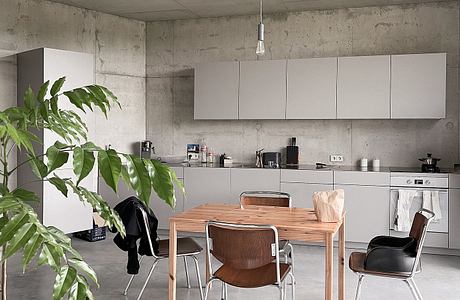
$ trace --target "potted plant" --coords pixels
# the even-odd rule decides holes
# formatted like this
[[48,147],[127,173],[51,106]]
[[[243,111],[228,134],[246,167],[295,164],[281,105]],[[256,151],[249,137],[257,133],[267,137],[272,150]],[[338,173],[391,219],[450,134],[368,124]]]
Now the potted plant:
[[[97,166],[104,181],[116,192],[120,178],[135,191],[139,198],[148,206],[152,190],[171,207],[175,207],[174,183],[180,184],[172,170],[167,166],[156,160],[143,159],[135,155],[120,153],[113,149],[106,150],[87,140],[87,129],[85,124],[75,111],[60,109],[60,99],[66,97],[75,108],[85,112],[89,110],[99,109],[106,115],[113,105],[120,105],[115,95],[105,87],[97,85],[86,86],[68,91],[61,92],[65,77],[54,82],[51,87],[49,82],[44,83],[35,94],[30,88],[25,91],[23,107],[12,107],[0,112],[0,214],[1,286],[2,300],[6,299],[6,268],[8,258],[22,250],[22,262],[24,272],[35,257],[38,266],[47,265],[57,274],[53,289],[53,299],[63,299],[66,295],[70,299],[94,299],[90,286],[90,280],[98,285],[96,273],[72,246],[70,238],[57,228],[43,225],[33,207],[33,203],[39,201],[37,195],[23,187],[10,187],[10,179],[19,168],[30,167],[39,181],[48,181],[66,197],[70,193],[75,193],[81,201],[91,205],[106,222],[107,226],[114,226],[121,234],[126,233],[123,224],[117,214],[98,193],[81,186],[80,182]],[[42,141],[33,133],[41,129],[49,130],[59,135],[63,141],[57,141],[42,155],[36,155],[33,145]],[[66,163],[72,154],[74,178],[61,178],[53,172]],[[15,149],[20,152],[24,160],[16,165],[9,165]],[[127,163],[122,164],[122,156]]]

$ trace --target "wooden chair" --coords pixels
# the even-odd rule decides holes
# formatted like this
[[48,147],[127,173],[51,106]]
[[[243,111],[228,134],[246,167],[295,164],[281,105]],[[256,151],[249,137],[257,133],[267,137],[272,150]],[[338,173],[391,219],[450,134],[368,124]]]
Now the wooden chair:
[[[204,298],[198,260],[196,256],[202,252],[203,248],[195,242],[191,237],[177,238],[177,257],[183,257],[184,259],[186,278],[187,288],[191,288],[187,262],[186,258],[188,257],[192,258],[195,264],[195,267],[198,284],[198,288],[200,293],[200,299],[203,300]],[[139,207],[143,217],[143,221],[147,235],[150,251],[153,255],[154,260],[147,277],[139,294],[136,300],[140,300],[156,266],[161,259],[169,259],[169,239],[161,240],[159,242],[159,249],[158,254],[155,254],[150,236],[149,223],[148,217],[146,211]],[[129,289],[136,275],[132,275],[124,291],[123,295],[127,295]],[[141,256],[140,264],[145,256]]]
[[[284,192],[270,191],[245,191],[240,194],[240,206],[243,210],[247,206],[251,205],[266,206],[291,207],[292,200],[290,194]],[[286,240],[282,240],[279,242],[280,248],[280,254],[283,255],[286,263],[289,261],[288,259],[290,256],[290,263],[294,269],[294,253],[292,244]]]
[[421,271],[420,260],[428,226],[434,217],[434,212],[423,209],[416,213],[408,238],[401,238],[386,236],[380,236],[373,239],[369,244],[367,253],[353,252],[350,257],[349,264],[350,269],[358,275],[358,283],[355,298],[355,300],[359,299],[364,276],[367,275],[385,277],[403,280],[409,287],[413,296],[417,300],[423,300],[422,296],[414,280],[415,274]]
[[[286,297],[286,287],[287,277],[290,277],[292,284],[292,299],[295,300],[295,279],[293,274],[291,265],[285,263],[281,263],[279,257],[279,247],[278,232],[276,227],[268,225],[249,225],[233,224],[210,221],[206,225],[206,237],[208,265],[208,271],[211,276],[206,285],[205,298],[207,300],[211,284],[214,280],[219,280],[223,282],[225,287],[222,294],[222,299],[227,300],[227,288],[226,284],[241,288],[255,288],[267,286],[276,286],[279,290],[279,299],[284,300]],[[213,271],[211,260],[211,255],[217,259],[222,265],[215,271]]]

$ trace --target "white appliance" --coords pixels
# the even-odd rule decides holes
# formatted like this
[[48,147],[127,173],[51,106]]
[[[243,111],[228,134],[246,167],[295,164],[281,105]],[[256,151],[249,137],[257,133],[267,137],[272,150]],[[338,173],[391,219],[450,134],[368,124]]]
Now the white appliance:
[[408,232],[394,231],[393,226],[395,219],[395,214],[400,190],[412,190],[416,192],[416,196],[412,199],[412,203],[409,211],[411,223],[416,212],[422,208],[423,198],[423,191],[436,191],[439,195],[439,201],[442,217],[439,221],[431,223],[427,231],[427,236],[426,245],[434,247],[448,247],[448,227],[449,209],[448,205],[449,201],[448,190],[448,174],[418,173],[396,173],[391,173],[390,213],[390,235],[395,236],[407,236]]

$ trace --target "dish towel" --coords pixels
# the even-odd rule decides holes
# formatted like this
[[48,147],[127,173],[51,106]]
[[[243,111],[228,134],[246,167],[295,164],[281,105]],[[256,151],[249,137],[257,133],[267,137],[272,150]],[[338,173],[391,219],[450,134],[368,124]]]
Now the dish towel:
[[406,232],[410,231],[411,226],[410,209],[413,199],[417,196],[417,191],[411,190],[402,190],[402,189],[398,191],[398,197],[395,210],[395,217],[393,227],[394,231],[401,231]]
[[438,222],[443,218],[440,206],[439,193],[438,191],[423,191],[423,199],[422,208],[432,211],[435,215],[433,221],[434,222]]

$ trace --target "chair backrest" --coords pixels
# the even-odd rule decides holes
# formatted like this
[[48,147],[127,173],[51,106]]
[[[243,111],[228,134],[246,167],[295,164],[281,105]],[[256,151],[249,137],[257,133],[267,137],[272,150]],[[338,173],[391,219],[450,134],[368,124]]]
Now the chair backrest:
[[143,208],[139,206],[137,209],[142,215],[142,217],[146,234],[149,246],[150,252],[154,258],[157,258],[157,256],[156,256],[151,238],[150,227],[149,221],[147,213],[144,208]]
[[270,206],[283,207],[291,207],[291,198],[290,194],[284,192],[268,191],[246,191],[240,194],[240,203],[241,209],[248,205]]
[[208,221],[206,227],[206,239],[207,245],[209,273],[213,274],[211,266],[211,255],[224,264],[236,269],[253,269],[267,265],[275,261],[277,268],[277,282],[280,282],[279,249],[278,233],[276,227],[268,225],[248,225],[224,223],[220,222]]
[[416,213],[413,221],[409,235],[411,237],[416,241],[416,259],[412,270],[412,274],[415,274],[417,267],[419,263],[425,239],[428,226],[433,219],[435,215],[433,212],[425,209],[423,209]]

